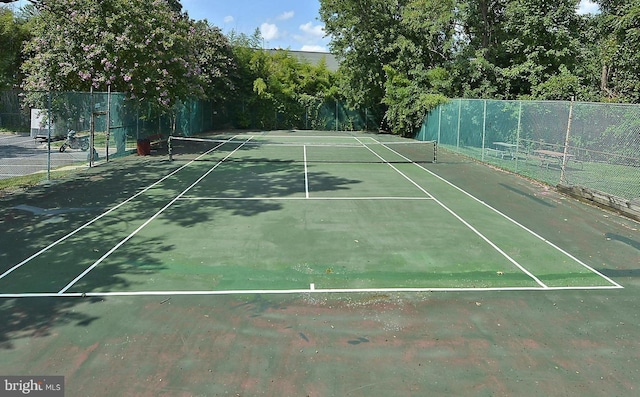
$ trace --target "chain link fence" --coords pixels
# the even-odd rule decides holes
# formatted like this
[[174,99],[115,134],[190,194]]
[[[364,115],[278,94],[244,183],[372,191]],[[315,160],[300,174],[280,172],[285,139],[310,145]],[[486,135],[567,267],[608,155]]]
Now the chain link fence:
[[48,178],[51,171],[66,168],[90,167],[99,162],[140,151],[140,142],[163,139],[177,128],[189,135],[212,129],[212,104],[201,101],[188,102],[176,107],[174,115],[158,114],[151,105],[129,100],[125,93],[95,92],[28,92],[14,90],[0,92],[0,179],[35,174],[45,174]]
[[585,189],[606,194],[614,199],[640,206],[640,106],[624,104],[535,101],[453,100],[429,112],[417,136],[420,140],[437,140],[441,147],[552,185]]
[[[340,101],[310,97],[286,104],[276,104],[269,101],[258,103],[239,100],[220,104],[198,100],[181,103],[168,114],[159,114],[153,106],[129,99],[126,93],[110,92],[28,92],[13,90],[0,92],[0,179],[29,174],[40,173],[71,166],[76,167],[90,166],[99,161],[107,161],[112,157],[149,151],[148,142],[166,139],[169,135],[190,136],[209,131],[229,129],[250,129],[267,130],[290,129],[325,130],[377,130],[382,116],[364,109],[351,109]],[[69,131],[75,131],[75,144],[65,144]]]
[[269,130],[297,129],[303,130],[339,131],[379,130],[382,115],[365,108],[359,109],[353,109],[347,106],[343,101],[333,99],[304,96],[297,101],[292,101],[278,104],[268,100],[232,101],[220,104],[215,109],[214,116],[217,129],[246,129]]

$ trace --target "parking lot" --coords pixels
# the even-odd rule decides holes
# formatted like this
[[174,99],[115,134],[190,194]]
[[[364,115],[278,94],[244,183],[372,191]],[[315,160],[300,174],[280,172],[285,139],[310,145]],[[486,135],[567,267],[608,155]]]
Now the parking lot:
[[[0,179],[26,175],[38,172],[46,172],[49,164],[51,170],[66,166],[77,165],[88,165],[88,151],[83,151],[79,149],[67,149],[62,154],[59,150],[60,142],[52,142],[50,152],[49,145],[46,141],[36,140],[26,133],[22,134],[16,134],[0,133]],[[104,150],[98,149],[98,153],[101,159],[105,155]]]

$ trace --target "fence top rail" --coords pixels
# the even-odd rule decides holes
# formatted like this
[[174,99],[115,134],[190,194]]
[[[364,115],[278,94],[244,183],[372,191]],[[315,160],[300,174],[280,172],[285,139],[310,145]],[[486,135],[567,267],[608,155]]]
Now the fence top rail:
[[[450,98],[449,101],[454,102],[460,101],[467,102],[484,102],[509,103],[520,103],[525,104],[544,103],[565,104],[569,104],[573,101],[566,100],[550,100],[534,99],[530,100],[514,99],[509,100],[493,99],[467,98]],[[630,103],[599,102],[587,101],[574,101],[573,100],[574,105],[589,105],[613,107],[635,107],[640,108],[640,104]]]

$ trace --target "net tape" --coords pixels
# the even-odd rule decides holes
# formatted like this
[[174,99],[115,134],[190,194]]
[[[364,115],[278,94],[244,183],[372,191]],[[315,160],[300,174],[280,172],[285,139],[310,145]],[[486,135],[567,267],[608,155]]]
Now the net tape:
[[335,142],[335,141],[326,142],[315,140],[310,137],[299,136],[293,141],[279,141],[263,137],[256,139],[250,138],[242,140],[237,138],[225,139],[218,139],[187,137],[170,137],[168,141],[170,160],[204,161],[273,162],[315,162],[338,163],[435,163],[437,158],[437,143],[433,141],[389,141],[385,142],[374,140],[365,142],[363,138],[344,137],[352,141]]

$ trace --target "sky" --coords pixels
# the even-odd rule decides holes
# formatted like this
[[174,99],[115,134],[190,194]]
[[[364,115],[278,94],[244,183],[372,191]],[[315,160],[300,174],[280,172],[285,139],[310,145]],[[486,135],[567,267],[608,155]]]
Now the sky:
[[275,1],[257,0],[182,0],[183,9],[188,13],[191,18],[197,20],[206,19],[212,24],[222,29],[225,34],[233,31],[250,35],[258,28],[261,32],[265,48],[280,48],[306,51],[327,52],[329,39],[325,37],[324,25],[319,19],[320,0],[279,0]]
[[[199,20],[205,19],[222,30],[225,35],[233,31],[250,35],[258,28],[262,35],[264,48],[280,48],[301,51],[328,52],[330,39],[326,35],[324,31],[324,25],[319,18],[319,12],[320,4],[319,0],[278,0],[274,1],[262,0],[181,0],[184,9],[192,19]],[[598,6],[590,0],[581,0],[578,13],[583,14],[599,12]],[[20,0],[16,5],[25,4],[27,0]]]
[[[264,48],[283,48],[293,50],[324,52],[328,52],[329,37],[325,37],[324,25],[319,18],[319,12],[320,4],[319,0],[279,0],[275,1],[259,0],[182,0],[183,7],[193,19],[206,19],[214,25],[222,29],[225,34],[233,30],[239,33],[251,34],[259,27],[264,39]],[[598,6],[590,0],[581,0],[578,12],[582,14],[595,13],[599,11]]]

